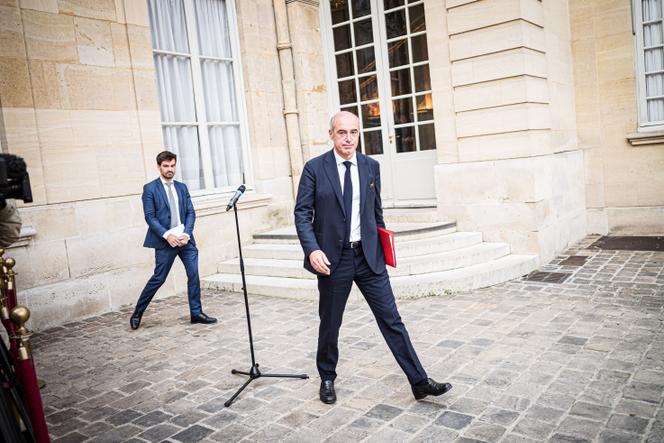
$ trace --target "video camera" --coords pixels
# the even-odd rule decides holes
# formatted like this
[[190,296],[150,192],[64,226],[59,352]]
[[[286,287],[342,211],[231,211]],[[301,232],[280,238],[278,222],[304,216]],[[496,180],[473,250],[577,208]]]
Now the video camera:
[[18,199],[30,204],[33,200],[29,176],[25,161],[20,157],[10,154],[0,154],[0,210],[6,206],[6,199]]

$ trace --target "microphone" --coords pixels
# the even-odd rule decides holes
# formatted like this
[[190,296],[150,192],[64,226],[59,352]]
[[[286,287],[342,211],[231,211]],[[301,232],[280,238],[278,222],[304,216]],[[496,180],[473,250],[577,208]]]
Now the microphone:
[[243,184],[238,187],[238,188],[235,193],[231,198],[226,208],[226,211],[228,211],[235,206],[235,205],[238,200],[243,194],[245,192],[246,188],[244,184]]

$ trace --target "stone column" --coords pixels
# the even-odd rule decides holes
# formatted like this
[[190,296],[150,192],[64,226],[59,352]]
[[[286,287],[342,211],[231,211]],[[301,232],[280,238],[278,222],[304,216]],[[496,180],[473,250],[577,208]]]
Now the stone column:
[[543,2],[536,0],[446,0],[446,7],[453,102],[457,140],[457,156],[447,154],[436,167],[438,209],[442,218],[457,220],[459,230],[477,230],[483,232],[485,241],[508,241],[515,253],[538,253],[542,262],[550,260],[568,244],[586,235],[582,152],[577,149],[567,1]]

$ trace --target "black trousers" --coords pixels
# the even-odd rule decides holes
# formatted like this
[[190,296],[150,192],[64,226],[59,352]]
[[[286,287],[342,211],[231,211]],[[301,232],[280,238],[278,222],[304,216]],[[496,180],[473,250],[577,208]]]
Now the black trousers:
[[354,281],[362,293],[375,317],[381,332],[389,348],[411,384],[415,384],[427,378],[410,340],[408,333],[400,317],[387,273],[375,274],[368,265],[360,247],[356,249],[344,249],[339,263],[331,275],[318,277],[320,322],[317,355],[317,367],[322,380],[334,380],[336,376],[336,367],[338,360],[338,337],[345,307]]

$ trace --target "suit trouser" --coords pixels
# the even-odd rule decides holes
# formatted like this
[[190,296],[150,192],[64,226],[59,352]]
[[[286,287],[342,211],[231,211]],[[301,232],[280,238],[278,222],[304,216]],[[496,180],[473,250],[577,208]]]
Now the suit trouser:
[[202,312],[200,297],[200,282],[198,270],[198,250],[192,243],[188,243],[183,247],[177,247],[173,248],[169,246],[159,249],[155,249],[155,267],[153,275],[148,281],[137,302],[135,310],[139,312],[145,311],[158,289],[162,286],[166,279],[174,262],[175,258],[179,256],[184,266],[188,280],[188,297],[189,307],[191,315],[196,315]]
[[408,333],[399,314],[386,269],[382,274],[375,274],[368,265],[361,248],[356,249],[344,249],[339,262],[331,276],[318,276],[320,322],[317,355],[317,367],[322,380],[334,380],[337,374],[335,370],[338,360],[338,338],[345,308],[353,282],[355,282],[362,293],[375,317],[381,332],[389,348],[411,384],[415,384],[427,378],[410,340]]

